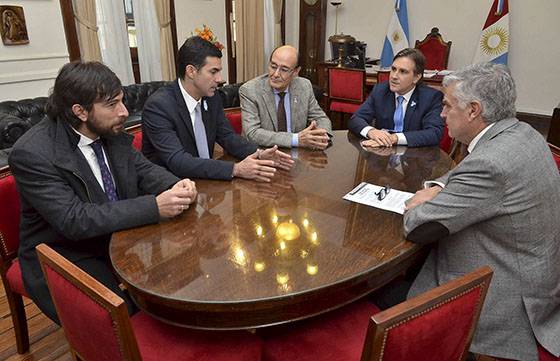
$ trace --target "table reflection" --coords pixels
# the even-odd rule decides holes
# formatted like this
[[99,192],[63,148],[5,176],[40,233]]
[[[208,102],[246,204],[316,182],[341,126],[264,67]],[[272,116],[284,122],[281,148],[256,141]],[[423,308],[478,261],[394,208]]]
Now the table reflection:
[[387,184],[396,189],[413,191],[421,186],[422,181],[445,173],[452,165],[450,159],[437,148],[367,151],[361,148],[358,140],[345,132],[335,132],[334,145],[323,152],[299,150],[294,168],[290,172],[279,171],[270,184],[237,179],[230,182],[198,180],[199,199],[190,209],[174,219],[158,224],[115,233],[111,241],[110,252],[115,269],[141,308],[162,320],[191,327],[228,329],[266,326],[303,318],[341,306],[385,284],[409,266],[420,255],[420,248],[404,240],[402,232],[402,215],[342,200],[343,195],[362,181],[378,184]]

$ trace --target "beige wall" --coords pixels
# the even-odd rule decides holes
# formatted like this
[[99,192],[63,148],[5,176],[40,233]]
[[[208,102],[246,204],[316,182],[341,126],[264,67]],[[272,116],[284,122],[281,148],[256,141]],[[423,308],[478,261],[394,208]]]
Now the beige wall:
[[[514,1],[510,2],[510,18],[511,40],[509,64],[518,86],[518,111],[550,115],[560,101],[560,46],[557,38],[560,33],[560,22],[556,19],[560,11],[560,1],[552,0]],[[10,47],[0,44],[0,100],[19,99],[46,95],[61,65],[68,61],[68,56],[58,0],[22,0],[0,1],[0,4],[24,6],[30,40],[30,44]],[[408,0],[410,36],[412,41],[423,38],[433,26],[438,26],[445,39],[453,41],[449,64],[451,69],[457,69],[471,63],[478,38],[492,0],[442,0],[414,1]],[[368,43],[367,56],[376,58],[380,55],[393,1],[381,0],[345,0],[339,12],[339,30]],[[225,0],[175,0],[179,46],[195,28],[207,23],[222,43],[226,44]],[[286,32],[286,42],[297,46],[299,34],[299,0],[286,0],[287,7]],[[334,33],[334,8],[328,6],[326,38]],[[224,49],[223,74],[227,80],[227,51]],[[330,58],[330,49],[327,43],[325,57]]]
[[[190,37],[195,28],[202,28],[202,24],[206,24],[214,33],[220,42],[226,46],[227,42],[225,5],[225,0],[175,0],[175,9],[176,15],[178,46],[180,47],[186,38]],[[222,73],[224,80],[228,80],[227,59],[227,46],[223,51],[222,64],[223,68]]]
[[59,68],[68,61],[68,55],[62,22],[59,1],[52,0],[46,1],[36,1],[32,0],[22,1],[0,1],[0,5],[15,5],[23,7],[30,44],[22,45],[5,46],[0,41],[0,101],[46,96],[56,77]]
[[[517,84],[518,94],[517,106],[519,111],[550,115],[553,109],[560,101],[560,43],[558,39],[560,32],[560,22],[557,17],[560,12],[560,1],[550,0],[516,1],[509,1],[511,42],[509,54],[509,65]],[[493,0],[441,0],[415,1],[407,0],[411,46],[418,39],[423,39],[433,26],[438,26],[446,41],[453,41],[449,63],[450,69],[458,69],[470,63],[473,58],[480,33]],[[378,0],[345,0],[339,11],[339,30],[367,43],[367,56],[379,59],[394,1]],[[334,7],[329,5],[327,19],[327,36],[334,34]],[[326,57],[331,58],[330,49],[327,43]]]

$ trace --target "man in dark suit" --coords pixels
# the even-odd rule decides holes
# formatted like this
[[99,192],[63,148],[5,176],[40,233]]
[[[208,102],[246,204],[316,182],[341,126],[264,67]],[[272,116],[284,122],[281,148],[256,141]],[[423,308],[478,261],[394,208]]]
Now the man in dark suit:
[[112,71],[100,62],[66,64],[58,75],[47,105],[47,118],[24,134],[14,145],[9,161],[20,194],[21,212],[19,258],[25,288],[38,306],[48,317],[59,322],[34,248],[41,243],[46,243],[127,301],[130,313],[136,311],[127,294],[120,290],[118,281],[112,271],[108,253],[109,240],[112,232],[157,222],[161,219],[177,216],[192,203],[197,195],[194,182],[187,179],[180,180],[172,174],[147,160],[131,146],[133,137],[123,132],[123,125],[128,113],[122,101],[123,95],[120,81]]
[[390,80],[376,85],[368,98],[353,115],[348,124],[349,129],[355,134],[368,139],[362,145],[372,147],[390,147],[396,145],[407,145],[411,147],[438,145],[443,133],[444,124],[440,115],[442,108],[442,93],[420,83],[424,70],[425,58],[419,50],[407,48],[400,51],[395,56],[391,67]]
[[[289,169],[293,162],[290,156],[278,151],[276,147],[265,150],[258,150],[256,145],[235,133],[225,116],[220,96],[215,92],[222,82],[221,73],[221,51],[211,43],[197,36],[193,36],[185,41],[178,53],[177,66],[178,79],[171,84],[160,89],[149,98],[145,105],[143,113],[143,139],[142,152],[153,162],[166,167],[177,176],[184,177],[219,179],[227,180],[237,177],[267,182],[273,177],[277,167]],[[220,145],[225,151],[241,161],[237,163],[212,159],[215,141]]]

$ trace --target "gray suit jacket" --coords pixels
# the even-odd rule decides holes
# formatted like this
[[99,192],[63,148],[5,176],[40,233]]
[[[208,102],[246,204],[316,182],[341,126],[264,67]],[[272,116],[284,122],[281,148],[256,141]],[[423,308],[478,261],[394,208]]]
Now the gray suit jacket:
[[409,297],[430,289],[484,265],[488,265],[495,271],[471,348],[473,352],[517,360],[538,360],[535,339],[551,353],[558,356],[560,351],[560,176],[543,137],[528,125],[515,119],[506,119],[496,123],[480,140],[472,152],[454,169],[438,180],[445,184],[445,188],[433,199],[404,214],[405,233],[410,240],[421,243],[437,241],[409,293]]
[[312,120],[316,121],[319,128],[325,129],[328,133],[332,134],[331,122],[319,105],[314,96],[310,81],[300,77],[295,77],[290,84],[288,90],[290,96],[291,118],[291,132],[278,132],[277,112],[273,89],[269,85],[268,75],[262,75],[247,82],[241,86],[239,91],[242,115],[243,134],[250,140],[261,146],[270,146],[277,145],[281,147],[291,147],[292,133],[296,133],[307,127]]

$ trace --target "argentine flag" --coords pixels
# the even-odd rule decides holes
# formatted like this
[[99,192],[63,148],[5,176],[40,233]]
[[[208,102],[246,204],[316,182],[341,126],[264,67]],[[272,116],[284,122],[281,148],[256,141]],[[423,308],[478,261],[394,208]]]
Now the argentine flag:
[[381,56],[381,67],[384,68],[391,66],[394,55],[401,50],[409,47],[409,35],[408,20],[406,0],[396,0],[395,6],[387,32]]
[[490,62],[503,64],[507,64],[510,37],[509,28],[509,21],[508,0],[494,0],[486,21],[483,28],[473,63],[486,62]]

